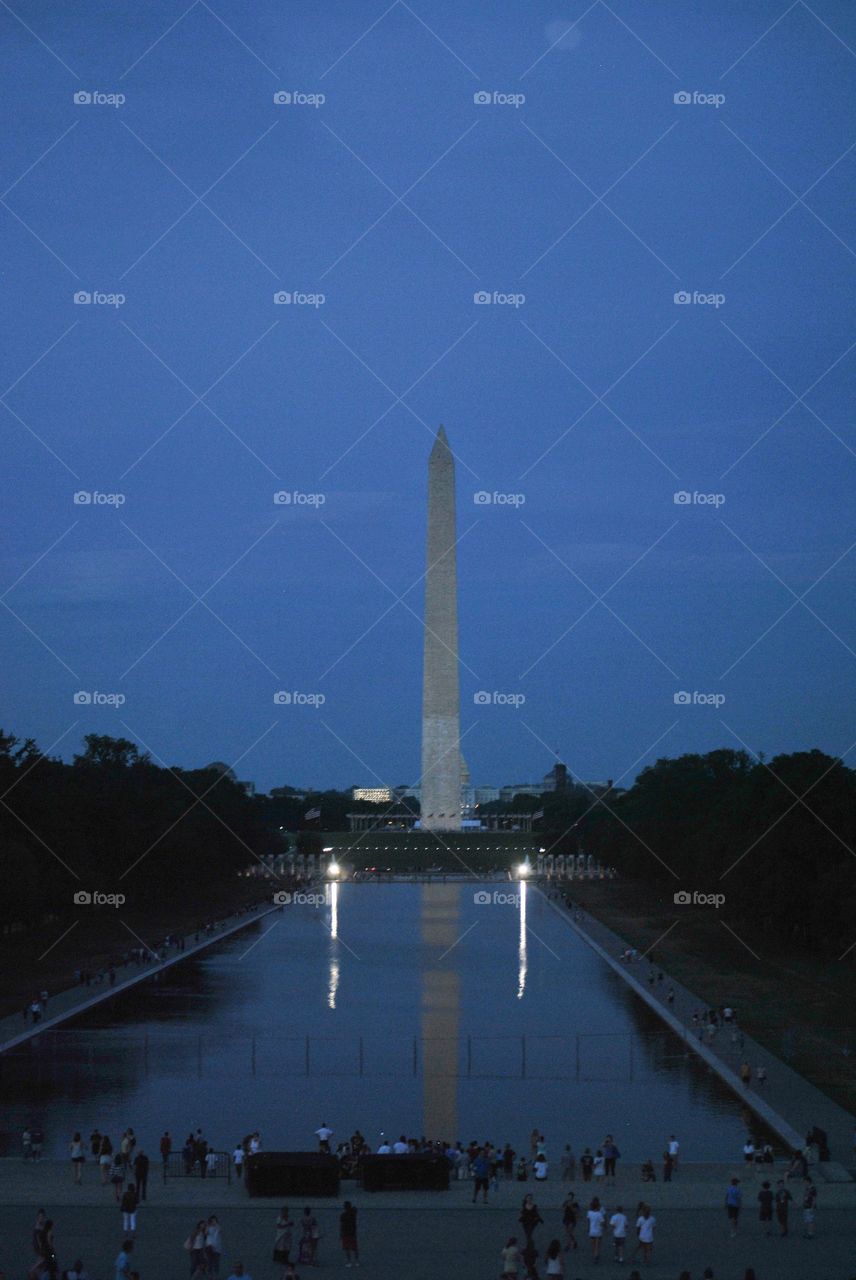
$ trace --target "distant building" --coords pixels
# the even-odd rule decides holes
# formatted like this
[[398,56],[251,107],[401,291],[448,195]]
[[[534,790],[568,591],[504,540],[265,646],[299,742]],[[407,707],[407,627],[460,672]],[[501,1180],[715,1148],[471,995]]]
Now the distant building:
[[562,762],[557,761],[553,768],[544,776],[542,787],[542,791],[563,792],[567,790],[569,786],[569,776],[567,767]]
[[352,799],[355,801],[364,801],[374,803],[390,803],[393,799],[393,792],[391,788],[387,787],[354,787],[352,790]]
[[513,800],[516,795],[540,796],[545,789],[543,783],[520,783],[500,788],[499,800],[505,802],[509,802]]
[[491,786],[483,786],[474,788],[475,805],[481,805],[488,804],[499,800],[500,796],[500,792],[499,788]]

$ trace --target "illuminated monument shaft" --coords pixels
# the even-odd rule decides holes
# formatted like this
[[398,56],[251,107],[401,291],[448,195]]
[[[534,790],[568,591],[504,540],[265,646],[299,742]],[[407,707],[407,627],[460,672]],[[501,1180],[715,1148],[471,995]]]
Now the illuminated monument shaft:
[[454,460],[442,425],[438,432],[429,460],[427,562],[425,598],[421,802],[421,827],[432,830],[460,830],[461,775],[455,505],[455,481]]

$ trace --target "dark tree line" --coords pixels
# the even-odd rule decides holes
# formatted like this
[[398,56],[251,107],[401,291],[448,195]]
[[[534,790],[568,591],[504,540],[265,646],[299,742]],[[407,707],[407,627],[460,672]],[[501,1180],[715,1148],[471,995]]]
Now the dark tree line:
[[555,852],[571,852],[580,840],[584,849],[629,878],[651,882],[669,894],[682,889],[725,894],[729,919],[738,918],[795,946],[838,956],[856,940],[856,775],[839,760],[816,750],[778,756],[764,764],[742,751],[722,749],[704,755],[688,754],[675,759],[662,759],[644,770],[630,790],[582,800],[579,796],[545,798],[545,837],[558,842]]
[[189,770],[158,767],[130,741],[93,734],[85,736],[85,750],[69,763],[41,754],[33,740],[22,741],[0,732],[0,926],[35,927],[49,915],[64,915],[73,909],[75,891],[123,892],[134,909],[171,899],[186,905],[198,899],[200,920],[205,918],[207,897],[213,885],[232,879],[259,854],[274,851],[275,838],[268,828],[263,800],[249,796],[240,784],[216,768]]

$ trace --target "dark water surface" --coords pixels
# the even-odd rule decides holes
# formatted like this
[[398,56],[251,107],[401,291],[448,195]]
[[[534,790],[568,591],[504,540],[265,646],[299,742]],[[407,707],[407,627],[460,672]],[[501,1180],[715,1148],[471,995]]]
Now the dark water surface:
[[13,1135],[33,1121],[45,1127],[47,1152],[65,1155],[71,1132],[99,1127],[115,1139],[130,1124],[155,1156],[157,1136],[167,1127],[177,1139],[199,1125],[217,1149],[230,1149],[237,1137],[259,1128],[267,1149],[305,1149],[314,1144],[313,1132],[324,1120],[343,1138],[357,1126],[375,1143],[381,1131],[510,1143],[522,1151],[534,1126],[544,1131],[553,1160],[568,1140],[577,1152],[613,1133],[625,1158],[658,1160],[669,1133],[677,1133],[686,1160],[728,1160],[737,1156],[745,1135],[739,1102],[705,1067],[686,1057],[682,1045],[575,934],[559,913],[532,886],[452,884],[347,884],[333,888],[326,901],[297,903],[168,972],[159,983],[143,985],[2,1061],[3,1129]]

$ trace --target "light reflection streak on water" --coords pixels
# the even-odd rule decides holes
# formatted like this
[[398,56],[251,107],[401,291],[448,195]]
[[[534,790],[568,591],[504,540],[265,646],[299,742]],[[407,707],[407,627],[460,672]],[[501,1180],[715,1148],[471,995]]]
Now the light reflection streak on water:
[[525,992],[527,969],[527,933],[526,918],[527,896],[527,885],[525,880],[520,880],[518,884],[519,900],[519,931],[518,954],[518,985],[517,998],[522,999]]
[[328,992],[328,1008],[335,1010],[340,976],[338,937],[338,907],[339,885],[336,881],[329,885],[331,908],[330,933],[331,937],[330,946]]

